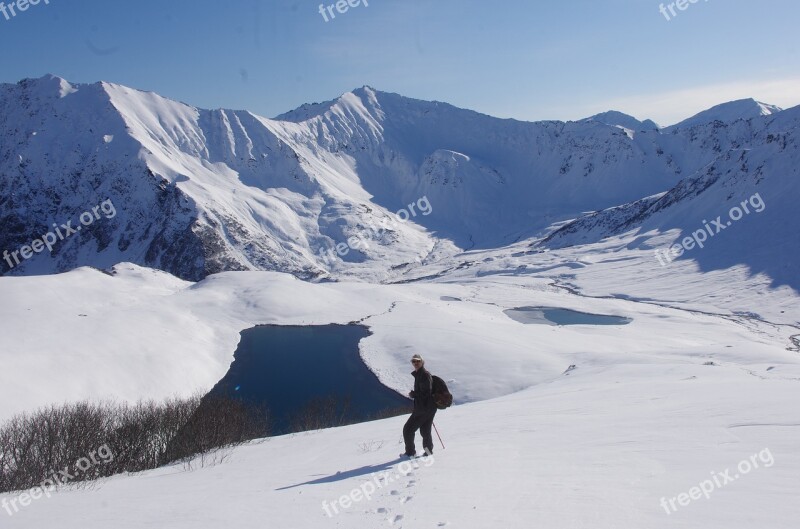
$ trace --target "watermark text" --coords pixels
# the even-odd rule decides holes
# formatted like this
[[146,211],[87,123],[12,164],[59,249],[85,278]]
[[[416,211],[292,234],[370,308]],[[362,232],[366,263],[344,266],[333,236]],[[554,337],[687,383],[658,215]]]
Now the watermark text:
[[55,233],[51,231],[30,243],[12,252],[5,250],[3,254],[3,258],[11,269],[20,264],[20,256],[24,260],[30,259],[35,254],[41,253],[45,248],[52,254],[55,244],[80,231],[84,225],[88,227],[101,218],[101,212],[106,219],[110,219],[116,216],[117,211],[112,201],[109,199],[96,206],[90,211],[86,211],[79,216],[80,225],[73,226],[71,219],[65,224],[58,225],[53,223]]
[[660,249],[655,250],[655,256],[661,266],[665,266],[688,251],[692,250],[696,246],[702,249],[707,240],[731,226],[734,222],[738,221],[751,212],[761,213],[767,206],[758,192],[736,206],[732,207],[728,212],[729,220],[725,221],[719,216],[710,222],[703,220],[703,228],[697,230],[682,240],[680,244],[675,244],[666,250]]
[[322,502],[322,508],[328,517],[332,518],[335,514],[339,514],[339,507],[343,510],[348,509],[355,504],[365,499],[369,501],[376,491],[395,482],[413,471],[420,468],[418,461],[422,461],[425,467],[429,467],[436,463],[432,454],[427,454],[423,457],[401,462],[395,467],[393,471],[377,472],[372,474],[370,480],[363,483],[357,488],[352,489],[350,493],[339,498],[331,502],[325,501]]
[[[690,4],[694,4],[699,2],[701,0],[676,0],[666,5],[666,7],[662,2],[659,7],[659,12],[663,14],[667,21],[671,21],[675,16],[676,18],[678,14],[676,10],[683,11],[687,10]],[[709,0],[703,0],[706,2]]]
[[29,491],[22,493],[10,500],[3,498],[0,502],[0,506],[11,516],[30,505],[32,501],[42,498],[42,496],[51,497],[51,493],[56,487],[66,485],[77,477],[102,463],[107,464],[114,460],[114,456],[108,445],[103,445],[96,451],[91,452],[88,457],[81,458],[75,462],[74,468],[67,466],[57,472],[53,472],[51,476]]
[[711,472],[712,479],[708,479],[701,482],[696,486],[690,488],[688,492],[683,492],[669,499],[662,497],[660,503],[668,515],[676,512],[679,506],[688,506],[691,501],[704,497],[708,500],[714,491],[721,488],[758,468],[761,462],[766,469],[774,465],[775,460],[768,447],[746,459],[741,460],[735,469],[739,472],[731,476],[732,469],[727,469],[723,472]]

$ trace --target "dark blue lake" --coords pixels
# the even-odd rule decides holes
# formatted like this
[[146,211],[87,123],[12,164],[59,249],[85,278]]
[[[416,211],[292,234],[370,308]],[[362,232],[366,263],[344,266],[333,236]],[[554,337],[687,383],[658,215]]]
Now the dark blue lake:
[[379,383],[378,377],[366,367],[359,354],[359,342],[371,334],[367,327],[352,325],[295,326],[262,325],[244,331],[227,375],[211,390],[211,395],[221,394],[241,399],[254,406],[269,409],[272,435],[302,430],[368,420],[386,414],[388,410],[410,409],[411,400]]

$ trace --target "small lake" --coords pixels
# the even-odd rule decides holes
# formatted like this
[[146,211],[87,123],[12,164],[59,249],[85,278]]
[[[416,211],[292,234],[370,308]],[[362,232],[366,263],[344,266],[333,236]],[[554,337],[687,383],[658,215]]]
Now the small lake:
[[[406,407],[410,410],[411,400],[381,384],[375,374],[366,367],[359,354],[359,342],[371,334],[367,327],[358,325],[289,326],[267,325],[244,330],[228,373],[211,391],[211,395],[224,395],[241,399],[256,406],[267,408],[270,412],[272,436],[296,430],[297,418],[310,409],[347,418],[345,422],[359,422],[371,419],[391,409]],[[409,390],[414,381],[409,375]]]
[[521,323],[528,324],[561,325],[626,325],[632,322],[632,319],[620,316],[592,314],[580,312],[568,309],[544,307],[520,307],[518,308],[505,310],[504,313],[511,318]]

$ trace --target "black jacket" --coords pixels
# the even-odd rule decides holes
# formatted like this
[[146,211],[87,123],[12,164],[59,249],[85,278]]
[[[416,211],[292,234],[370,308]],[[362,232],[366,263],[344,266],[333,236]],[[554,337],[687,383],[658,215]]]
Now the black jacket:
[[432,376],[423,366],[411,373],[415,377],[414,386],[414,413],[425,413],[436,410],[436,407],[432,395]]

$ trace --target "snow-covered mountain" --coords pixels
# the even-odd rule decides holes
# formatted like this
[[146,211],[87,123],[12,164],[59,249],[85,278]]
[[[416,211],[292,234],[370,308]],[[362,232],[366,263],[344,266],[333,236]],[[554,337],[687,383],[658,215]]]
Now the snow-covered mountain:
[[535,235],[557,221],[600,206],[617,204],[622,196],[633,199],[669,188],[679,180],[681,170],[669,156],[659,157],[656,133],[631,140],[622,129],[596,122],[526,122],[499,119],[437,102],[420,101],[364,87],[331,102],[307,106],[279,117],[307,127],[326,151],[339,153],[353,161],[359,181],[375,202],[394,210],[420,196],[428,196],[436,212],[417,222],[464,249],[494,247]]
[[768,116],[783,110],[779,107],[764,103],[748,98],[724,103],[710,108],[667,128],[669,130],[688,128],[717,121],[728,123],[736,121],[741,119],[746,120],[761,116]]
[[792,213],[800,199],[800,143],[796,135],[800,127],[800,106],[776,114],[744,121],[707,123],[689,128],[691,135],[711,143],[721,156],[695,174],[685,179],[668,192],[586,215],[562,227],[536,245],[550,249],[595,243],[607,237],[627,234],[628,244],[643,248],[666,249],[695,233],[702,245],[683,252],[704,270],[726,269],[737,264],[747,264],[752,274],[763,273],[772,279],[774,285],[788,285],[800,291],[800,266],[797,259],[800,246],[800,219]]
[[[287,271],[306,278],[323,274],[316,252],[342,240],[355,222],[378,225],[388,212],[369,203],[346,160],[314,151],[303,127],[271,121],[243,111],[202,110],[158,96],[112,84],[73,85],[62,79],[50,76],[0,87],[0,117],[4,132],[0,162],[0,217],[5,227],[0,234],[0,248],[18,248],[45,233],[53,223],[67,222],[108,198],[116,205],[117,216],[99,221],[78,235],[56,244],[53,256],[40,254],[14,268],[14,273],[46,273],[86,265],[106,267],[125,260],[163,269],[185,279],[197,279],[221,270],[274,269]],[[392,262],[412,259],[436,246],[431,236],[410,225],[399,225],[390,233],[381,233],[372,251]],[[359,251],[354,249],[347,258],[358,262]],[[391,251],[380,251],[381,244],[391,245]]]
[[[493,248],[548,233],[554,227],[587,211],[601,210],[667,191],[732,150],[746,148],[751,138],[763,138],[768,115],[731,125],[681,126],[666,133],[649,123],[612,111],[581,122],[524,122],[494,118],[443,103],[420,101],[363,87],[329,102],[303,106],[272,120],[243,111],[201,109],[108,82],[81,86],[53,76],[0,86],[0,222],[0,249],[16,250],[70,219],[77,226],[80,214],[107,200],[114,204],[115,216],[99,219],[81,232],[55,243],[52,257],[46,250],[18,263],[0,259],[0,272],[23,275],[57,272],[84,265],[106,268],[122,260],[162,269],[190,281],[224,270],[280,270],[308,279],[328,276],[383,280],[400,277],[417,267],[471,248]],[[398,210],[407,222],[388,222]]]
[[621,112],[613,110],[591,116],[579,121],[584,122],[593,121],[630,130],[631,131],[656,130],[660,128],[658,124],[649,119],[641,121],[634,117]]

